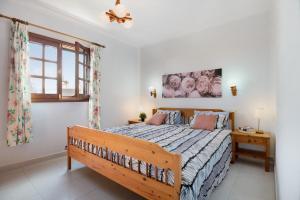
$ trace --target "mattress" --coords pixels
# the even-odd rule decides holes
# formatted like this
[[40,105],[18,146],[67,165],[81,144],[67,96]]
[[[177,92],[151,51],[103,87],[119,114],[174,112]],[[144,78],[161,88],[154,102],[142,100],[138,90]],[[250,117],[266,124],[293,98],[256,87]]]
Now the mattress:
[[[182,158],[182,178],[180,198],[182,200],[194,200],[198,199],[203,200],[207,199],[215,187],[219,185],[228,171],[231,158],[231,130],[219,129],[212,131],[197,129],[192,129],[187,125],[162,125],[158,126],[148,125],[144,123],[130,125],[105,129],[103,130],[105,131],[140,139],[155,143],[159,145],[168,151],[181,154]],[[149,175],[155,178],[155,172],[154,167],[149,164],[147,168],[145,162],[140,163],[141,168],[138,168],[138,160],[111,152],[104,152],[102,157],[112,156],[111,160],[128,168],[130,167],[136,171],[140,170],[140,173]],[[168,170],[168,184],[174,184],[174,178],[172,172]],[[164,177],[163,169],[158,169],[158,180],[162,181],[166,180]]]

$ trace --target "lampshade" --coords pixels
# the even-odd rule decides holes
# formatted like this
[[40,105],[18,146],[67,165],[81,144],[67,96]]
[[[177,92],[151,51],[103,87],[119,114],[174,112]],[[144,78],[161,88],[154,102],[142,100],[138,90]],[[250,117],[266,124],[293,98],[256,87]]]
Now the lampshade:
[[102,20],[104,24],[109,21],[110,22],[116,22],[123,25],[124,28],[128,29],[132,27],[133,23],[133,19],[127,7],[122,4],[121,5],[121,0],[116,0],[114,8],[109,10],[105,12],[106,16],[102,16]]
[[117,17],[121,18],[125,17],[128,12],[128,9],[126,8],[127,7],[121,4],[117,4],[113,9],[113,11],[116,15]]
[[132,20],[128,20],[123,24],[124,28],[128,29],[132,27],[133,25],[133,21]]
[[255,113],[255,117],[258,119],[261,119],[263,116],[264,112],[264,108],[257,108]]

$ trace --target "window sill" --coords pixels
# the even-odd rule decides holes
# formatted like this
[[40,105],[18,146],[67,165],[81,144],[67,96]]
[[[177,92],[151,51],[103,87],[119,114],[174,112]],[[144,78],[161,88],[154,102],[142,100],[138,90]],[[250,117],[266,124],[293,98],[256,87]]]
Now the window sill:
[[32,103],[58,103],[63,102],[61,103],[66,102],[88,102],[89,100],[89,98],[85,98],[81,99],[32,99]]

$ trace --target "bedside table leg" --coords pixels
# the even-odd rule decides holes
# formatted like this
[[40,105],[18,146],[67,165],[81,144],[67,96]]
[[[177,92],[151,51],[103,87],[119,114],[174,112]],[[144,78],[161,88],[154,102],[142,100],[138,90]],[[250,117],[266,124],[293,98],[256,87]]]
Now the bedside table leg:
[[268,172],[270,171],[270,163],[269,158],[266,158],[265,161],[265,171]]
[[266,147],[265,151],[266,149],[265,160],[265,171],[268,172],[270,171],[270,158],[269,160],[270,156],[270,142],[268,139],[266,142]]
[[239,147],[239,143],[236,142],[235,144],[235,159],[236,161],[239,157],[237,153],[236,152],[238,152]]
[[232,142],[232,156],[231,163],[233,164],[235,162],[236,158],[236,144],[233,140]]

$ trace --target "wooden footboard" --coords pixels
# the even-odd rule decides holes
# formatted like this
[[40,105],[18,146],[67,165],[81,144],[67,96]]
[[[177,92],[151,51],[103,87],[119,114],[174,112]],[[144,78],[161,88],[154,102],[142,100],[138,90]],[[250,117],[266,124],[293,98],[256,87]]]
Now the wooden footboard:
[[[177,154],[171,153],[165,150],[157,144],[152,143],[138,139],[83,127],[77,126],[68,128],[67,139],[68,149],[67,147],[68,159],[68,169],[71,170],[71,158],[72,158],[84,164],[90,168],[114,181],[140,195],[148,199],[169,199],[176,200],[180,198],[181,175],[181,156]],[[128,168],[125,164],[120,166],[120,160],[122,156],[127,156],[131,161]],[[134,170],[132,164],[132,159],[138,160],[138,170]],[[163,169],[163,180],[158,180],[158,169]],[[141,173],[141,163],[146,163],[146,174]],[[167,174],[171,172],[174,177],[174,182],[170,183]],[[149,174],[148,170],[150,163],[155,172],[154,171],[155,176]]]

